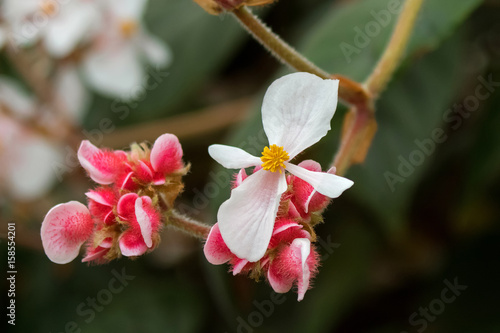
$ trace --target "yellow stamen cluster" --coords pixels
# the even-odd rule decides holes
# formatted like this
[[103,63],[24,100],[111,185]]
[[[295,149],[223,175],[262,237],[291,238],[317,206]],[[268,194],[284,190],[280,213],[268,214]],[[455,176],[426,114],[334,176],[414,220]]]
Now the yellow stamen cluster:
[[127,38],[128,38],[132,37],[137,30],[138,28],[136,21],[132,20],[123,20],[120,24],[120,30],[123,36]]
[[264,170],[268,170],[272,172],[278,171],[282,174],[282,170],[286,168],[285,167],[284,162],[289,160],[289,154],[285,151],[283,147],[278,146],[274,144],[269,147],[265,147],[262,153],[261,161],[263,162],[262,166]]

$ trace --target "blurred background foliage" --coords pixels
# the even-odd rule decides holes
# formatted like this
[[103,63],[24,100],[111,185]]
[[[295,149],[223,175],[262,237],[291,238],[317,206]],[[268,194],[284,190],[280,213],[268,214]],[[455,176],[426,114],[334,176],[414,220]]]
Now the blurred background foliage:
[[[410,323],[410,316],[440,297],[446,279],[469,287],[425,328],[425,332],[500,332],[500,321],[498,300],[500,215],[500,94],[497,86],[475,111],[463,115],[448,112],[474,95],[482,78],[500,82],[500,2],[473,0],[425,0],[403,63],[377,104],[378,131],[365,163],[351,168],[347,175],[356,185],[329,207],[318,233],[325,243],[335,243],[335,247],[319,247],[323,262],[313,287],[300,304],[292,292],[258,324],[242,328],[241,321],[249,322],[261,303],[270,299],[272,289],[265,283],[228,275],[226,266],[211,266],[204,260],[201,243],[175,231],[166,229],[160,249],[135,261],[123,259],[104,266],[90,267],[77,261],[61,266],[51,263],[40,248],[39,227],[45,213],[56,203],[72,200],[85,201],[84,193],[91,184],[79,167],[40,200],[19,203],[4,197],[2,208],[2,225],[15,220],[17,227],[16,327],[7,327],[14,332],[64,332],[71,321],[83,332],[348,332],[416,332],[423,326]],[[83,126],[88,130],[98,128],[101,118],[110,118],[118,129],[104,137],[102,144],[118,148],[126,147],[130,141],[153,140],[163,132],[177,133],[183,145],[185,160],[192,163],[192,172],[185,178],[186,189],[179,203],[197,218],[213,224],[218,205],[229,196],[228,176],[207,155],[207,146],[216,142],[243,146],[250,151],[262,130],[259,109],[267,85],[287,71],[254,42],[229,15],[210,16],[189,0],[150,0],[146,17],[147,27],[171,46],[175,60],[158,86],[128,104],[119,104],[130,113],[120,120],[116,102],[96,94]],[[321,67],[360,80],[366,77],[378,59],[390,35],[395,17],[358,52],[346,58],[340,46],[343,42],[355,46],[356,27],[364,29],[374,18],[372,13],[387,8],[387,0],[284,0],[257,11],[271,27]],[[447,137],[392,190],[386,179],[387,171],[397,174],[401,161],[420,149],[414,141],[430,139],[435,129],[443,129]],[[77,311],[78,306],[107,288],[114,272],[124,270],[134,278],[87,322]],[[327,168],[337,147],[345,108],[339,105],[329,135],[299,158],[314,158]],[[2,59],[2,71],[13,74],[6,60]],[[6,263],[6,245],[2,239],[1,256]],[[461,117],[459,127],[446,114]],[[220,183],[215,192],[210,192],[209,183]]]

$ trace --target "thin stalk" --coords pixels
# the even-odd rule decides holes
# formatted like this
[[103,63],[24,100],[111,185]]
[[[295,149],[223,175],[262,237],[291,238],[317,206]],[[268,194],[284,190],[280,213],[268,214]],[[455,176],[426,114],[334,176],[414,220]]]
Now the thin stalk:
[[405,3],[394,29],[390,40],[384,52],[372,73],[365,82],[365,85],[370,92],[375,96],[379,95],[384,90],[398,66],[404,53],[416,21],[417,16],[423,2],[423,0],[407,0]]

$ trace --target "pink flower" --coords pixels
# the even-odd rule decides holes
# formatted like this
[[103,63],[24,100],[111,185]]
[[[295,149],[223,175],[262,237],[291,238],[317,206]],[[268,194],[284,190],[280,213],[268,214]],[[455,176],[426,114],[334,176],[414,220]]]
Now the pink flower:
[[264,98],[262,109],[263,126],[269,141],[269,147],[265,147],[261,158],[253,156],[239,148],[221,145],[213,145],[209,147],[209,155],[226,168],[245,168],[253,166],[262,166],[262,169],[249,176],[236,188],[232,190],[230,198],[220,206],[217,217],[221,234],[229,249],[240,258],[253,262],[260,260],[264,256],[272,235],[274,222],[277,215],[281,196],[287,189],[285,170],[309,184],[319,193],[334,199],[354,184],[351,180],[329,173],[312,171],[289,162],[302,151],[320,140],[330,130],[330,122],[335,112],[337,102],[338,80],[323,80],[311,74],[305,73],[294,73],[277,80],[270,86]]
[[[144,144],[133,144],[130,152],[99,149],[87,141],[83,141],[78,152],[78,158],[92,179],[102,186],[87,192],[88,208],[76,201],[56,206],[48,213],[43,222],[41,235],[48,258],[57,263],[67,263],[77,256],[81,246],[86,243],[86,254],[82,261],[86,262],[103,263],[120,256],[139,256],[154,248],[160,241],[159,232],[162,226],[160,210],[170,210],[173,202],[182,189],[181,177],[188,171],[182,160],[182,149],[177,138],[171,134],[164,134],[157,139],[151,150]],[[159,205],[161,199],[164,205]]]

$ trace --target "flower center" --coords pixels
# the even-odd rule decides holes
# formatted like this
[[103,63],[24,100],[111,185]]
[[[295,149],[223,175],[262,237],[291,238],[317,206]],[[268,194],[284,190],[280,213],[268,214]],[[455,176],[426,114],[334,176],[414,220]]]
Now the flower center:
[[282,174],[282,169],[286,168],[284,164],[285,161],[289,160],[289,154],[285,151],[283,147],[280,147],[274,144],[269,147],[265,147],[262,153],[261,161],[263,162],[262,166],[264,170],[268,170],[272,172],[278,171]]
[[53,16],[57,10],[56,5],[53,0],[43,0],[40,4],[40,8],[42,12],[46,14],[48,16]]
[[132,37],[135,32],[136,32],[138,27],[136,21],[129,19],[127,20],[123,20],[120,24],[120,31],[122,35],[126,38],[128,38]]

